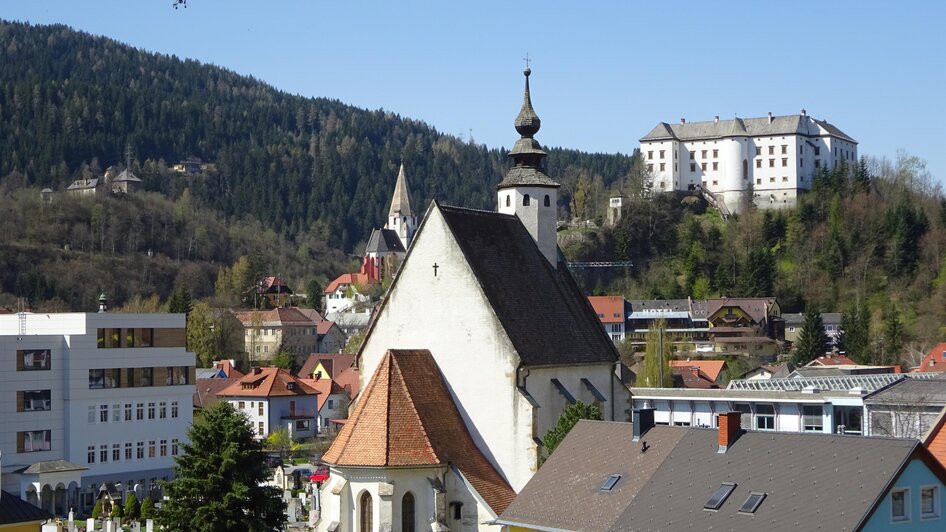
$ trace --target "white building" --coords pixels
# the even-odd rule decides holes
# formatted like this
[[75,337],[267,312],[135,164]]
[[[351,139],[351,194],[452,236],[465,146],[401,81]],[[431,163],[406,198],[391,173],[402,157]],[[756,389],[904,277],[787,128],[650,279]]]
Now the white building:
[[799,115],[739,118],[701,122],[687,122],[683,119],[677,124],[660,123],[640,140],[641,153],[654,181],[654,191],[687,191],[699,186],[721,198],[730,212],[740,212],[744,203],[744,195],[751,182],[754,194],[753,203],[762,208],[794,206],[800,191],[810,190],[815,173],[822,167],[832,169],[842,162],[852,167],[857,161],[857,142],[830,123],[809,117],[803,109]]
[[65,515],[72,508],[90,510],[95,492],[105,483],[115,484],[123,494],[133,489],[139,497],[147,496],[158,480],[170,478],[172,464],[192,420],[192,399],[195,389],[195,355],[185,350],[185,319],[183,314],[155,314],[81,313],[39,314],[0,315],[0,450],[3,454],[2,488],[58,515]]
[[270,434],[280,428],[285,428],[291,438],[297,440],[317,435],[318,407],[318,392],[303,380],[282,369],[273,367],[253,367],[250,372],[226,388],[217,392],[217,396],[229,402],[236,410],[246,416],[258,439],[264,439]]

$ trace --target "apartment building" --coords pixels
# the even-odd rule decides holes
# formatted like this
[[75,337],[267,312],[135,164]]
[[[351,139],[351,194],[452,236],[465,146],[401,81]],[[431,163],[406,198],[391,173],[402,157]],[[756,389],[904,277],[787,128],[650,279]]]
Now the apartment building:
[[160,480],[170,478],[172,465],[192,419],[191,407],[195,378],[195,355],[185,350],[185,315],[100,313],[20,314],[0,315],[0,451],[4,456],[0,478],[1,488],[57,515],[66,515],[70,508],[89,511],[100,488],[107,484],[123,494],[134,491],[139,498],[150,494]]

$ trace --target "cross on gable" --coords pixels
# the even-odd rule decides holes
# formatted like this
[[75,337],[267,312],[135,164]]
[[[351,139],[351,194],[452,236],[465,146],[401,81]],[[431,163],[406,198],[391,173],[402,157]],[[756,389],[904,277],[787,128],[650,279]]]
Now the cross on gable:
[[530,60],[528,52],[527,52],[526,56],[524,59],[524,60],[526,64],[526,68],[529,68],[530,66],[531,60]]
[[439,265],[435,262],[432,267],[433,267],[434,275],[436,278]]

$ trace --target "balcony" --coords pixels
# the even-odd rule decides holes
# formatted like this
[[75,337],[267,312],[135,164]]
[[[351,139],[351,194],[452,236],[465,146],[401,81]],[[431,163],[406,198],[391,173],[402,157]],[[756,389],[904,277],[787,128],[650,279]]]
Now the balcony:
[[310,409],[293,409],[281,414],[281,419],[288,419],[292,420],[299,419],[313,419],[319,416],[316,410]]

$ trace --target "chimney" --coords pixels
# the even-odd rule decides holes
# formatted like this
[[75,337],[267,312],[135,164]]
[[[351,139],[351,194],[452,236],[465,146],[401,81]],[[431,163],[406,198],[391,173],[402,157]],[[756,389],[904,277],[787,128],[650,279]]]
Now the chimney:
[[802,117],[806,117],[807,115],[806,110],[802,108],[800,113]]
[[768,122],[771,123],[772,123],[773,119],[772,113],[770,112],[768,112]]
[[715,118],[715,123],[718,123],[719,121],[719,115],[716,115]]
[[681,118],[680,121],[681,124],[685,124],[686,123],[686,119],[685,118]]
[[718,416],[718,436],[719,446],[718,453],[726,453],[728,448],[736,441],[742,432],[741,425],[741,412],[734,411],[720,413]]
[[633,411],[632,416],[632,424],[633,436],[632,441],[639,441],[642,435],[655,426],[654,417],[654,408],[641,408]]
[[256,375],[261,374],[262,370],[262,368],[258,366],[254,366],[253,368],[252,366],[252,374]]

